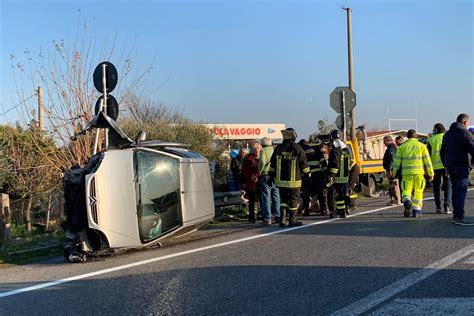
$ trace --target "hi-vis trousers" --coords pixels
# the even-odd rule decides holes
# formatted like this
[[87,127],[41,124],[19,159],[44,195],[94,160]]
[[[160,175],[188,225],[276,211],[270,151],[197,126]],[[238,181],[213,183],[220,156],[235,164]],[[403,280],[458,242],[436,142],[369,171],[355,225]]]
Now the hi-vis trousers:
[[[402,201],[410,200],[412,202],[413,210],[422,210],[423,202],[423,194],[426,183],[424,175],[402,175]],[[413,196],[411,195],[413,191]]]

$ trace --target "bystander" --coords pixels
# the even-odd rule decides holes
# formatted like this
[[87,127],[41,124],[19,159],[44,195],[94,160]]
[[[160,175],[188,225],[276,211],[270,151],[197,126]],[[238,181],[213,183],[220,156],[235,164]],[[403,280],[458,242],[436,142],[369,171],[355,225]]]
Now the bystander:
[[451,124],[449,129],[444,136],[441,149],[441,159],[448,172],[452,186],[453,223],[459,225],[474,225],[474,224],[465,218],[465,212],[464,208],[469,180],[469,172],[471,163],[469,160],[469,154],[474,157],[474,140],[472,135],[468,132],[467,128],[469,125],[469,116],[466,114],[459,114],[455,122]]

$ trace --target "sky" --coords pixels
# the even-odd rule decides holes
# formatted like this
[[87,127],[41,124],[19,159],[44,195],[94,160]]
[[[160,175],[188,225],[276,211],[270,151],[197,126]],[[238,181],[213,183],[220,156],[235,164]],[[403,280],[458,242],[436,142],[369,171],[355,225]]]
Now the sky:
[[[14,63],[25,58],[25,50],[53,54],[52,41],[63,39],[69,46],[74,40],[80,23],[86,22],[96,40],[96,50],[114,45],[114,52],[109,61],[113,63],[122,62],[122,51],[130,52],[135,71],[139,72],[153,66],[145,86],[136,88],[151,101],[164,103],[171,108],[180,110],[192,120],[214,123],[283,123],[296,129],[301,138],[315,131],[318,120],[323,119],[333,122],[338,115],[329,107],[329,95],[337,86],[348,86],[346,15],[341,6],[351,7],[352,11],[354,90],[357,96],[356,125],[365,124],[369,130],[388,130],[390,119],[416,119],[418,131],[428,133],[438,121],[449,127],[459,113],[467,113],[474,119],[474,6],[472,0],[296,1],[224,1],[44,1],[0,0],[0,115],[0,124],[13,123],[19,114],[14,111],[2,114],[22,100],[17,96],[12,74],[11,55],[15,56]],[[392,121],[391,129],[416,127],[414,121]],[[97,57],[96,64],[103,60]]]

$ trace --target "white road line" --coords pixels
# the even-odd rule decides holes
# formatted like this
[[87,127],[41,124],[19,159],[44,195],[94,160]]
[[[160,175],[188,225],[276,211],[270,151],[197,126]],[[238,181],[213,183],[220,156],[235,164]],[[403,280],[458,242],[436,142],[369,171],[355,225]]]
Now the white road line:
[[406,277],[395,282],[344,308],[335,312],[333,315],[359,315],[382,303],[410,287],[422,281],[445,268],[466,257],[474,253],[474,243],[464,248],[411,274]]
[[[49,282],[43,283],[28,287],[22,288],[16,290],[0,293],[0,298],[2,298],[27,292],[49,287],[96,276],[147,264],[198,252],[225,246],[250,240],[266,237],[273,235],[290,232],[295,230],[304,229],[311,226],[319,225],[336,221],[341,220],[340,218],[331,219],[307,224],[302,226],[283,229],[274,231],[267,233],[244,238],[240,239],[203,247],[155,258],[124,265],[112,268],[97,271]],[[372,213],[392,208],[399,207],[395,205],[396,206],[388,206],[347,216],[349,218]],[[424,201],[433,199],[433,197],[425,198]]]
[[466,264],[474,264],[474,256],[471,256],[471,257],[467,259],[467,260],[462,263]]
[[379,309],[372,313],[371,316],[402,315],[474,315],[474,297],[460,297],[456,298],[432,298],[410,299],[397,299]]

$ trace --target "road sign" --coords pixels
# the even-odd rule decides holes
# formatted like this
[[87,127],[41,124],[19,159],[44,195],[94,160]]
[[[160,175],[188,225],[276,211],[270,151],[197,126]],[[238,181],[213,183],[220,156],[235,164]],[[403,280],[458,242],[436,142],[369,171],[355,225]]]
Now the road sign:
[[[340,114],[336,119],[335,123],[339,130],[344,130],[344,119],[343,114]],[[346,124],[345,128],[346,130],[350,130],[352,126],[352,121],[350,115],[346,114],[345,117],[345,124]]]
[[[116,121],[117,118],[119,113],[119,108],[117,100],[111,95],[109,93],[107,96],[107,116],[108,116],[115,121]],[[95,105],[95,116],[99,113],[101,102],[102,101],[104,96],[100,96]]]
[[117,71],[115,67],[112,63],[108,62],[101,62],[95,69],[93,75],[93,80],[95,88],[101,93],[104,93],[103,84],[103,66],[105,63],[106,69],[106,87],[107,93],[112,92],[116,86],[118,81],[118,75]]
[[330,95],[330,105],[336,112],[340,114],[343,113],[343,109],[342,96],[343,92],[345,92],[345,112],[348,113],[355,107],[356,103],[356,96],[354,92],[348,87],[336,87],[332,92]]

